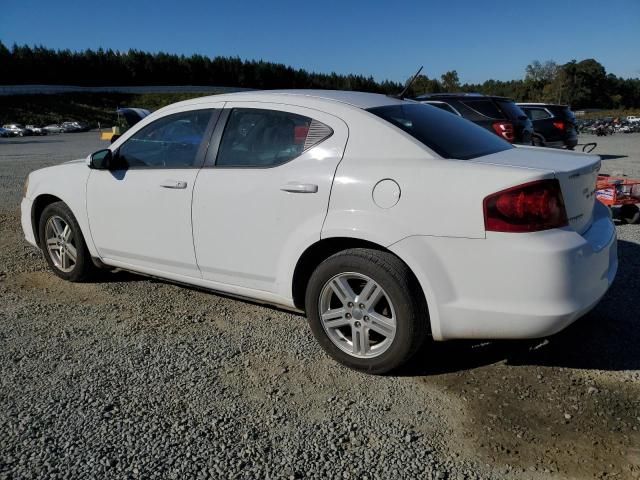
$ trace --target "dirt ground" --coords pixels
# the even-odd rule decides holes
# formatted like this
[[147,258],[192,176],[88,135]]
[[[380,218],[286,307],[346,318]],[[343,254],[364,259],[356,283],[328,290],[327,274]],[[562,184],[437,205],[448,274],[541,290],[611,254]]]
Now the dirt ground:
[[[137,478],[199,476],[193,465],[208,465],[202,478],[504,478],[640,479],[640,225],[618,225],[620,266],[618,276],[608,294],[594,310],[560,334],[547,339],[525,342],[470,342],[428,343],[407,368],[392,377],[374,377],[350,371],[332,362],[315,343],[302,316],[119,272],[95,283],[69,284],[50,274],[40,253],[25,243],[18,220],[23,181],[30,170],[83,156],[104,146],[95,132],[38,138],[0,139],[0,478],[70,477]],[[605,172],[640,176],[640,133],[607,137],[580,137],[580,142],[597,141]]]

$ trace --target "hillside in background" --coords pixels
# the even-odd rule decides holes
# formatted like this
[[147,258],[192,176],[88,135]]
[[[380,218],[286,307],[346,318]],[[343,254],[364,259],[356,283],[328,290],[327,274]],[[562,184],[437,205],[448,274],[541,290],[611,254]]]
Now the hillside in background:
[[114,125],[117,117],[115,112],[117,108],[130,106],[148,109],[152,111],[172,103],[209,94],[208,93],[160,93],[138,94],[102,93],[74,93],[43,95],[22,95],[0,96],[0,125],[11,122],[16,122],[24,124],[44,125],[72,120],[85,122],[95,129],[100,124],[103,128]]

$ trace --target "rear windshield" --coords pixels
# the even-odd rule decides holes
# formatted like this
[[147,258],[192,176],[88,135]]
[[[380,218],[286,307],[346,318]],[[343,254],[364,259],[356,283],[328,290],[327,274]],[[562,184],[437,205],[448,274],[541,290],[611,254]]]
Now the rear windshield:
[[467,106],[479,113],[487,117],[495,119],[500,119],[504,118],[504,116],[493,102],[491,99],[486,98],[484,99],[464,100],[462,103]]
[[417,104],[403,104],[371,108],[368,111],[406,132],[444,158],[465,160],[480,157],[513,148],[511,144],[500,138],[495,134],[467,120],[429,105]]
[[496,99],[496,101],[500,107],[506,114],[508,118],[513,119],[523,119],[527,118],[525,114],[520,107],[516,105],[513,101],[507,100],[500,100]]
[[572,123],[575,123],[576,121],[575,115],[574,114],[570,109],[569,107],[564,107],[563,110],[564,115],[566,120]]

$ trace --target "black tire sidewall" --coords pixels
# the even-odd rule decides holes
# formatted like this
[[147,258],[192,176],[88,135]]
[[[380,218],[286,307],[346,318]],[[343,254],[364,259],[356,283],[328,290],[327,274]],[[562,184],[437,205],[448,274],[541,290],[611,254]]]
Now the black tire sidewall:
[[637,223],[640,219],[640,209],[635,205],[623,205],[620,212],[621,216],[625,223],[632,224]]
[[[423,320],[418,317],[418,308],[411,294],[411,289],[407,279],[400,279],[396,277],[381,265],[370,261],[363,257],[355,255],[338,255],[329,258],[319,266],[313,274],[308,284],[305,301],[307,315],[312,332],[324,350],[341,363],[351,368],[377,374],[387,373],[404,363],[415,351],[414,344],[417,322]],[[336,275],[346,272],[353,272],[363,274],[375,280],[384,290],[390,298],[396,315],[396,333],[391,346],[381,355],[371,358],[359,358],[351,356],[336,346],[327,335],[321,323],[318,303],[322,289],[327,282]]]
[[[40,245],[46,261],[49,266],[56,275],[68,281],[77,282],[84,280],[92,270],[93,264],[86,246],[79,224],[69,208],[62,202],[57,202],[46,206],[39,219],[39,233]],[[59,269],[54,263],[46,246],[46,237],[45,232],[47,220],[53,216],[60,216],[67,224],[71,226],[74,237],[77,254],[76,264],[70,272],[65,272]]]

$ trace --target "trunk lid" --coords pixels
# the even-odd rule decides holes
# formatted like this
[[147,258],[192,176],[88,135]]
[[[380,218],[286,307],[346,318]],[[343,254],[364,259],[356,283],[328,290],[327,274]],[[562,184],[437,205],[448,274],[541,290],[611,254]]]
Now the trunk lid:
[[586,154],[554,149],[535,147],[519,147],[474,159],[472,162],[525,168],[544,171],[553,173],[560,183],[569,222],[569,226],[577,232],[582,233],[590,228],[595,199],[595,188],[601,161],[599,155]]

